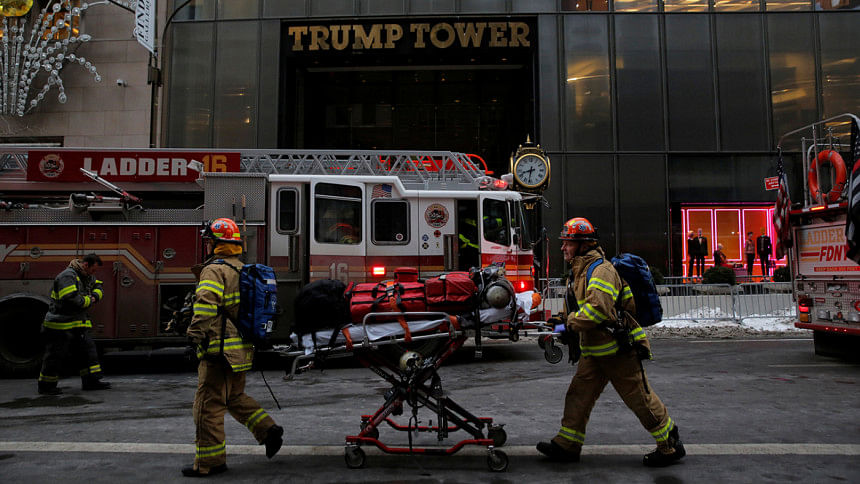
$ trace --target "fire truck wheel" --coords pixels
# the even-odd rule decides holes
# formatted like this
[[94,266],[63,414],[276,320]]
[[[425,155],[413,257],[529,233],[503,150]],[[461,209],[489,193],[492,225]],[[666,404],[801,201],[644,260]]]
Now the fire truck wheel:
[[12,294],[0,300],[0,374],[7,376],[31,376],[37,373],[41,362],[41,350],[40,327],[48,308],[47,300],[36,296],[17,294]]

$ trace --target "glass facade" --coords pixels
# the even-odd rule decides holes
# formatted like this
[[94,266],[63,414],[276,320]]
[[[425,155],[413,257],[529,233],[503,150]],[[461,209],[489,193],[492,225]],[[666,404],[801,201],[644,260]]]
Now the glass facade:
[[[553,179],[546,195],[552,206],[540,215],[550,232],[567,218],[586,215],[598,228],[608,255],[624,250],[640,253],[666,274],[683,275],[685,225],[680,212],[694,206],[744,204],[758,209],[774,202],[776,192],[763,190],[763,178],[774,175],[776,141],[786,131],[844,112],[860,113],[860,36],[848,34],[860,23],[856,2],[777,0],[346,0],[297,1],[257,0],[194,1],[179,11],[169,26],[162,144],[167,147],[295,148],[356,146],[356,136],[368,147],[407,149],[438,148],[487,154],[486,145],[494,145],[488,164],[503,171],[509,154],[529,134],[550,152]],[[457,36],[434,38],[444,48],[417,50],[400,47],[356,52],[317,52],[296,62],[291,41],[284,33],[290,26],[377,23],[506,22],[521,19],[532,29],[528,49],[462,48]],[[711,227],[734,227],[739,233],[747,224],[744,206],[727,215],[710,210]],[[801,160],[791,152],[800,146],[785,145],[791,192],[800,194]],[[737,241],[722,241],[731,260],[739,259]],[[551,267],[561,267],[558,250],[552,249]]]

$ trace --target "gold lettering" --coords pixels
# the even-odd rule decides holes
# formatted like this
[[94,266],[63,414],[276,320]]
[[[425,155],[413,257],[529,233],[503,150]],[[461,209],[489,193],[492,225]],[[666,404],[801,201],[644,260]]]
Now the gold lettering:
[[511,34],[510,47],[517,47],[521,46],[525,47],[529,47],[530,43],[527,37],[529,35],[530,29],[528,24],[521,22],[510,22]]
[[292,49],[294,51],[303,51],[302,36],[308,33],[308,28],[304,26],[299,27],[289,27],[288,31],[288,35],[295,37]]
[[333,48],[337,50],[343,50],[349,45],[349,33],[351,29],[351,25],[333,25],[330,27],[331,35],[331,43]]
[[425,48],[426,46],[424,39],[424,35],[430,28],[428,23],[421,23],[417,24],[410,24],[410,32],[414,32],[416,35],[414,46],[416,48]]
[[403,28],[398,24],[385,24],[386,36],[385,48],[388,49],[394,48],[396,41],[402,38],[403,32]]
[[504,35],[507,27],[507,23],[503,22],[491,22],[488,24],[490,29],[489,42],[489,47],[506,47],[508,42]]
[[323,50],[329,50],[329,46],[327,40],[329,36],[329,29],[324,26],[310,26],[310,32],[311,42],[308,50],[314,51],[322,49]]
[[469,47],[470,43],[472,47],[480,47],[482,42],[483,34],[486,24],[485,22],[473,23],[463,23],[459,22],[454,24],[460,43],[460,47]]
[[[455,41],[455,32],[449,23],[436,23],[430,31],[430,39],[432,44],[436,47],[442,49],[449,47]],[[446,36],[445,40],[439,40],[439,30],[443,30],[446,32]]]
[[371,30],[368,35],[363,26],[359,25],[353,25],[353,30],[355,33],[355,40],[353,44],[353,49],[378,49],[382,48],[381,35],[382,24],[375,24],[371,26]]

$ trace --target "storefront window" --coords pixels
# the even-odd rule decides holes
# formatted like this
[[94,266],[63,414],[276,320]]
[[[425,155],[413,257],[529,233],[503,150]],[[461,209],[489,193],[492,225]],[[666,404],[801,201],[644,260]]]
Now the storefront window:
[[708,0],[664,0],[664,12],[704,12],[708,11]]
[[714,0],[714,10],[723,12],[734,11],[758,11],[760,8],[760,0]]
[[259,14],[259,4],[260,0],[218,0],[218,19],[224,19],[247,18],[257,18]]
[[[777,139],[783,134],[813,122],[817,121],[815,67],[815,61],[813,53],[813,33],[812,16],[804,15],[786,15],[774,14],[768,16],[768,35],[770,56],[771,94],[774,134]],[[783,149],[799,149],[799,146],[784,146]]]
[[619,12],[653,12],[657,11],[657,4],[656,0],[615,0],[613,4],[614,11]]
[[643,150],[656,151],[664,149],[662,71],[660,61],[660,47],[657,16],[622,14],[615,16],[615,48],[618,149],[625,151]]
[[608,36],[607,17],[603,15],[569,15],[564,17],[564,35],[566,68],[565,83],[565,116],[567,147],[572,150],[611,150],[613,145],[612,138],[612,121],[608,53]]
[[177,8],[182,7],[174,17],[173,21],[184,20],[210,20],[214,19],[215,9],[215,2],[208,0],[194,0],[183,6],[186,0],[173,0],[170,13],[173,13]]
[[812,9],[810,0],[766,0],[766,7],[767,11],[803,11]]
[[167,146],[176,147],[212,147],[211,133],[212,115],[212,98],[214,67],[214,49],[212,49],[214,28],[213,23],[184,23],[174,25],[170,39],[173,45],[169,75],[170,81],[167,127]]
[[844,32],[856,31],[856,27],[860,24],[860,12],[855,13],[825,14],[818,15],[820,28],[822,94],[823,98],[823,117],[827,118],[844,112],[855,113],[860,113],[860,97],[857,92],[860,87],[860,35],[844,35]]
[[561,11],[608,11],[608,0],[562,0]]
[[243,147],[256,146],[257,119],[257,62],[258,22],[219,22],[218,27],[218,47],[216,55],[216,67],[214,133],[215,146],[224,147]]
[[741,256],[743,239],[740,226],[740,209],[719,209],[715,210],[716,232],[716,237],[715,241],[712,245],[711,251],[715,250],[718,244],[722,244],[724,253],[729,264],[740,260]]

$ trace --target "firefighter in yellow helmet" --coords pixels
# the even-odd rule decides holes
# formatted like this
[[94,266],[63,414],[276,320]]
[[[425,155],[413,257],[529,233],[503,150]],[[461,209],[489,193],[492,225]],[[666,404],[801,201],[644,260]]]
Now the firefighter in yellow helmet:
[[[651,357],[650,348],[643,330],[631,315],[635,315],[635,305],[632,293],[597,243],[598,237],[593,225],[586,218],[572,218],[564,224],[560,237],[565,262],[572,264],[568,281],[563,338],[571,331],[579,335],[581,356],[576,372],[566,393],[561,428],[551,441],[538,443],[536,449],[554,461],[578,462],[586,434],[586,425],[593,407],[607,383],[611,383],[626,404],[656,441],[657,448],[643,457],[643,464],[650,467],[662,467],[676,462],[685,455],[685,449],[679,438],[679,431],[664,405],[648,384],[640,361]],[[594,264],[590,279],[586,272]]]
[[250,430],[260,445],[265,445],[267,457],[271,458],[281,448],[283,431],[253,398],[245,394],[246,371],[252,368],[254,345],[244,341],[233,322],[237,320],[239,308],[239,272],[244,264],[238,259],[242,252],[241,236],[235,221],[221,217],[208,225],[203,233],[210,258],[202,265],[192,269],[198,277],[192,321],[187,331],[191,351],[199,358],[198,375],[198,386],[193,408],[193,416],[196,427],[196,454],[193,466],[182,468],[183,475],[190,477],[203,477],[226,472],[226,444],[224,428],[224,415],[227,411]]

